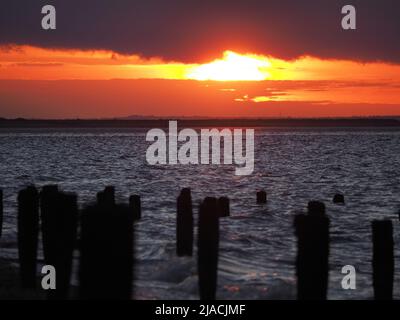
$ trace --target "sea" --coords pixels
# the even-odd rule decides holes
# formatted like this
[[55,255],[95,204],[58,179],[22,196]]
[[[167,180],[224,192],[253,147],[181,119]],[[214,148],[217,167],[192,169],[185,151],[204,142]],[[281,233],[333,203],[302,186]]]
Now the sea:
[[[97,192],[109,185],[115,186],[117,201],[126,204],[130,194],[140,194],[142,201],[142,219],[135,223],[136,251],[133,287],[135,299],[198,299],[198,288],[196,248],[197,228],[195,228],[195,251],[193,257],[177,257],[175,252],[176,198],[183,187],[191,188],[196,223],[199,202],[207,196],[226,196],[230,198],[231,216],[220,220],[220,239],[217,299],[296,299],[296,275],[295,264],[297,245],[293,224],[295,215],[306,211],[308,202],[312,200],[324,201],[330,221],[330,242],[328,299],[373,299],[371,221],[375,219],[389,219],[393,221],[395,252],[395,269],[394,298],[400,298],[400,129],[371,127],[355,128],[255,128],[254,148],[255,156],[254,172],[246,176],[235,175],[235,165],[149,165],[146,160],[146,151],[150,143],[146,141],[147,128],[35,128],[0,129],[0,186],[4,191],[4,219],[3,234],[0,240],[0,261],[18,270],[16,202],[18,191],[31,183],[39,187],[56,183],[62,190],[77,193],[80,208],[95,201]],[[343,289],[341,283],[344,276],[341,269],[348,264],[354,266],[356,271],[356,288],[352,290]],[[268,202],[264,205],[256,205],[256,192],[261,189],[267,192]],[[75,252],[72,285],[78,285],[77,273],[79,252]],[[336,192],[345,195],[345,205],[331,203]],[[40,248],[39,258],[43,265],[43,258]]]

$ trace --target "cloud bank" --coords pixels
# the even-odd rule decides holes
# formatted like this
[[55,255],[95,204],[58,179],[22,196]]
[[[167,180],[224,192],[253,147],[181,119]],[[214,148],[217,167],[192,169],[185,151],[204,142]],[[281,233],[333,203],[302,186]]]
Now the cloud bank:
[[[221,52],[228,49],[240,52],[251,52],[269,55],[284,59],[292,59],[304,55],[309,55],[330,59],[348,59],[360,61],[382,61],[400,63],[400,43],[398,39],[400,32],[400,2],[396,0],[333,0],[329,1],[313,0],[262,0],[231,1],[223,0],[182,1],[178,0],[149,0],[143,1],[121,0],[50,0],[3,0],[0,15],[0,44],[24,44],[50,48],[93,49],[103,49],[125,54],[138,54],[144,57],[160,57],[168,61],[203,62],[220,56]],[[45,31],[41,29],[41,7],[47,4],[53,4],[57,10],[57,29],[53,31]],[[353,4],[357,10],[357,30],[344,31],[341,27],[341,7],[347,4]]]

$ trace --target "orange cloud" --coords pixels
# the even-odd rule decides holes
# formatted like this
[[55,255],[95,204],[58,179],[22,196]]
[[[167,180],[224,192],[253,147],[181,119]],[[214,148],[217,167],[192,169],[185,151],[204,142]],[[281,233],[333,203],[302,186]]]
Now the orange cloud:
[[[137,55],[121,55],[111,51],[56,50],[25,46],[0,47],[0,65],[1,95],[3,103],[0,115],[12,115],[13,111],[20,116],[38,114],[45,118],[46,112],[53,117],[72,115],[86,117],[138,114],[195,116],[297,116],[400,115],[400,65],[379,62],[365,63],[343,60],[325,60],[307,56],[288,61],[250,53],[226,52],[222,58],[203,64],[188,64],[177,62],[167,62],[158,58],[144,59]],[[125,79],[136,80],[127,82],[105,81],[112,79]],[[92,95],[101,96],[101,100],[93,99]],[[41,98],[45,86],[47,93]],[[246,81],[229,81],[225,80],[250,80]],[[52,109],[55,105],[59,106],[57,110]],[[66,82],[57,80],[76,80]]]
[[123,79],[155,78],[170,79],[183,79],[186,71],[189,66],[181,63],[169,62],[169,63],[157,58],[148,59],[144,59],[136,55],[123,55],[110,51],[100,50],[92,51],[74,50],[46,49],[29,46],[4,46],[0,48],[0,63],[3,68],[0,74],[0,79],[50,80],[73,79],[87,80],[112,79],[116,78]]
[[[1,79],[57,80],[62,79],[135,79],[146,78],[169,79],[227,80],[330,80],[353,81],[391,81],[400,82],[400,65],[390,64],[381,62],[363,63],[345,60],[325,60],[308,56],[288,61],[272,57],[247,53],[241,54],[226,50],[222,58],[203,64],[186,64],[179,62],[166,62],[159,58],[144,59],[137,55],[122,55],[111,51],[99,50],[95,51],[48,49],[29,46],[2,46],[0,50],[0,62],[2,66]],[[52,67],[50,71],[44,67]]]

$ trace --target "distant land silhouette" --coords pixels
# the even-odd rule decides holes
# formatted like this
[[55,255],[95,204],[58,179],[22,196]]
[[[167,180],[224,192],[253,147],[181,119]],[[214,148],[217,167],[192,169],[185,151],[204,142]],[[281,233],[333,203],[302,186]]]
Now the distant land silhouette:
[[172,117],[167,119],[165,118],[133,118],[108,119],[62,119],[58,120],[40,119],[25,119],[21,118],[13,119],[8,119],[0,118],[0,128],[145,128],[168,127],[168,120],[178,120],[179,127],[276,127],[371,127],[400,127],[400,118],[396,117],[346,118],[289,118],[237,119],[218,119],[176,118]]

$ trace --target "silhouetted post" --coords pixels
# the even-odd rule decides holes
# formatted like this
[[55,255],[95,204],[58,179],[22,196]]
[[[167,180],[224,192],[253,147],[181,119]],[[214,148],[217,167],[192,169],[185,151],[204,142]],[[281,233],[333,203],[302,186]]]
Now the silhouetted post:
[[54,260],[52,255],[57,249],[55,246],[54,240],[57,236],[57,231],[54,227],[57,222],[57,215],[59,207],[58,198],[58,185],[48,185],[43,187],[40,196],[40,213],[42,234],[43,252],[45,261],[49,261]]
[[176,234],[176,251],[178,256],[192,256],[193,250],[193,216],[192,205],[191,192],[189,188],[184,188],[181,192],[177,199],[177,211]]
[[267,195],[265,191],[263,190],[259,191],[258,191],[256,195],[256,200],[257,204],[263,204],[267,203]]
[[333,203],[338,204],[344,204],[345,202],[344,195],[340,194],[335,194],[333,199]]
[[102,206],[96,205],[85,208],[82,214],[81,225],[81,253],[79,277],[80,277],[80,295],[82,299],[131,299],[132,295],[133,263],[133,235],[132,214],[130,208],[126,206],[117,205],[113,206]]
[[217,204],[218,208],[219,217],[226,217],[230,216],[230,205],[229,198],[227,197],[220,197],[218,200]]
[[56,240],[59,247],[56,257],[55,263],[57,279],[57,288],[55,292],[58,298],[64,299],[68,296],[72,267],[73,252],[75,245],[77,236],[78,214],[77,196],[74,194],[67,194],[63,193],[59,195],[61,207],[59,212],[58,231],[58,238]]
[[217,208],[217,201],[215,198],[207,197],[200,206],[198,233],[198,268],[199,282],[200,300],[215,300],[216,296],[217,280],[218,255],[219,247],[219,218]]
[[37,190],[33,185],[19,192],[18,197],[17,235],[18,241],[18,251],[20,270],[21,284],[23,288],[36,288],[37,258],[38,239],[39,227],[39,194]]
[[77,196],[74,194],[70,194],[58,192],[54,187],[46,188],[42,190],[41,205],[42,232],[45,264],[54,266],[56,270],[56,290],[48,290],[48,297],[51,299],[66,299],[68,295],[72,265],[73,251],[76,240],[78,215]]
[[297,274],[297,298],[311,300],[323,300],[327,298],[328,270],[329,266],[328,262],[329,254],[329,219],[325,213],[325,206],[322,202],[312,201],[308,205],[308,214],[302,214],[296,215],[294,223],[298,240],[298,248],[296,264]]
[[106,187],[105,187],[104,191],[98,193],[97,196],[97,201],[99,205],[115,206],[115,188],[112,186],[108,186]]
[[140,220],[141,218],[141,200],[139,195],[131,195],[129,199],[129,206],[131,209],[134,222],[136,220]]
[[4,216],[3,207],[3,192],[1,188],[0,191],[0,239],[2,235],[3,223],[3,214]]
[[375,300],[389,300],[393,299],[394,264],[394,256],[393,251],[394,247],[393,240],[393,231],[392,222],[388,220],[379,221],[375,220],[372,222],[373,242],[373,281]]

